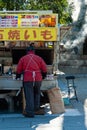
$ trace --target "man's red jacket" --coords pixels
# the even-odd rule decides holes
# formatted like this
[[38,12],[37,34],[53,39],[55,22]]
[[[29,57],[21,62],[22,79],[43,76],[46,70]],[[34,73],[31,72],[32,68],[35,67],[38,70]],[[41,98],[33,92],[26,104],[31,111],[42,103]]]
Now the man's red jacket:
[[42,58],[34,53],[33,51],[29,51],[27,55],[26,55],[21,58],[20,59],[17,66],[17,74],[19,74],[23,73],[23,81],[41,81],[42,79],[42,72],[45,73],[47,72],[47,68],[46,64]]

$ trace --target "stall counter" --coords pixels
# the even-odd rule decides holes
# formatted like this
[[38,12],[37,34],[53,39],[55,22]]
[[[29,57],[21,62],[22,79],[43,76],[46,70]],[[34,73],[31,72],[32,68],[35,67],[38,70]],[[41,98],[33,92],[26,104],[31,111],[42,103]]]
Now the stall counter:
[[[0,94],[0,98],[3,98],[7,100],[9,105],[9,108],[8,108],[10,112],[13,112],[14,110],[13,98],[11,97],[18,96],[18,94],[19,94],[21,90],[23,90],[22,87],[23,89],[22,84],[22,80],[15,80],[11,77],[13,76],[0,76],[0,91],[1,89]],[[45,91],[51,88],[56,87],[57,87],[58,83],[57,84],[57,79],[53,78],[55,79],[50,80],[44,79],[42,82],[41,91]],[[25,106],[25,100],[23,91],[22,91],[23,99],[22,98],[23,102],[23,110]],[[11,90],[9,93],[8,90]],[[4,93],[1,92],[2,90],[3,92]],[[7,90],[7,94],[6,92]]]
[[[20,80],[13,80],[12,76],[0,76],[0,90],[19,90],[22,86],[22,81]],[[57,87],[58,86],[57,79],[58,78],[55,78],[51,80],[44,79],[43,81],[42,79],[42,83],[41,90],[47,90],[53,87]]]

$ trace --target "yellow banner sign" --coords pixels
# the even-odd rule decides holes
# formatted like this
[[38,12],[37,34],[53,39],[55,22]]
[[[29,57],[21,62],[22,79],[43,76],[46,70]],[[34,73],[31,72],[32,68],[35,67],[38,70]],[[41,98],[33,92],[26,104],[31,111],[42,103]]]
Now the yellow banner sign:
[[0,31],[0,41],[34,41],[32,40],[37,41],[57,41],[57,31],[58,33],[57,28],[41,27],[43,28],[1,28]]

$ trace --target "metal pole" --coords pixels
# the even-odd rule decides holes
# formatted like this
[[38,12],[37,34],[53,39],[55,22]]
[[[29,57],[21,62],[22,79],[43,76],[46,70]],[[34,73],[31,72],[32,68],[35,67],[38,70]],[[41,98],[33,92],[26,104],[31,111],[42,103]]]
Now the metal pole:
[[56,73],[56,75],[59,71],[58,67],[60,56],[60,51],[59,47],[60,41],[60,28],[58,26],[57,35],[57,40],[54,45],[54,73]]
[[57,69],[58,74],[59,72],[59,66],[60,54],[60,23],[58,26],[58,38],[57,51],[57,64],[58,62]]

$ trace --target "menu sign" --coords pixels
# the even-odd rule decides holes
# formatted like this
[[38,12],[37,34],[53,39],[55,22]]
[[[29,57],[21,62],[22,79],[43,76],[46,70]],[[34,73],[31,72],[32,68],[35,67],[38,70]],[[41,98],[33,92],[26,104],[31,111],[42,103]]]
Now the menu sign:
[[18,27],[18,16],[16,15],[0,15],[0,28],[5,28]]
[[20,18],[20,26],[23,27],[38,27],[39,25],[39,16],[36,14],[30,14],[28,15],[24,14],[26,15],[21,15]]

